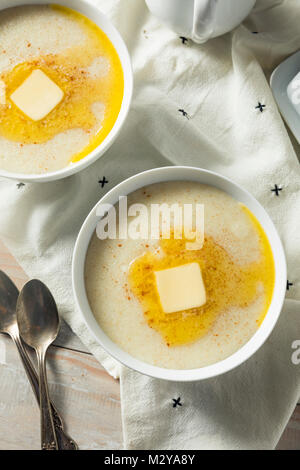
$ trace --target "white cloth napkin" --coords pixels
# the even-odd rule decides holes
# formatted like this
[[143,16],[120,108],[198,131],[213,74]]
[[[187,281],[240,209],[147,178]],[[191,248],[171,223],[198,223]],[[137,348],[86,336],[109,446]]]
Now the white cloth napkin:
[[[132,58],[135,82],[133,101],[128,119],[120,136],[108,152],[92,166],[77,175],[52,183],[18,185],[13,181],[3,179],[0,183],[0,236],[28,274],[44,281],[53,292],[62,315],[74,331],[113,376],[121,376],[122,411],[125,449],[270,449],[274,448],[296,404],[300,390],[300,366],[292,362],[293,347],[300,338],[300,172],[296,154],[284,125],[273,98],[268,82],[269,74],[279,62],[300,47],[299,21],[300,5],[293,0],[260,0],[248,20],[232,33],[201,46],[183,40],[158,22],[148,11],[143,0],[97,0],[97,4],[112,20],[126,41]],[[287,254],[289,288],[281,317],[268,341],[252,358],[235,370],[217,378],[190,384],[170,383],[146,377],[122,367],[104,353],[91,337],[74,308],[71,286],[71,256],[77,233],[88,212],[104,193],[126,177],[146,169],[170,164],[193,165],[217,171],[246,187],[265,207],[277,226]],[[108,181],[103,188],[100,182],[104,176]],[[276,196],[275,185],[280,189]]]

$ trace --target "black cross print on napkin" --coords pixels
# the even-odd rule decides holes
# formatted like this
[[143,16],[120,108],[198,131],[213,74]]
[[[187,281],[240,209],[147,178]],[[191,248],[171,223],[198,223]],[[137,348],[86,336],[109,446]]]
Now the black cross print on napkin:
[[99,180],[98,183],[101,184],[101,188],[103,188],[105,184],[107,184],[109,182],[105,177],[105,176],[101,179],[103,180]]
[[19,189],[24,186],[25,186],[25,184],[21,182],[20,182],[16,185],[18,189]]
[[188,119],[190,119],[190,117],[188,113],[183,109],[178,109],[178,113],[179,111],[183,116],[184,117]]
[[286,288],[289,292],[290,288],[291,287],[293,286],[293,283],[288,280],[287,279],[287,284]]
[[255,108],[255,109],[259,109],[261,113],[263,112],[265,107],[266,107],[266,105],[261,103],[262,102],[258,102],[258,104]]
[[180,36],[179,39],[181,39],[182,43],[183,44],[189,43],[188,42],[188,38],[184,37],[185,36]]
[[179,397],[176,399],[173,398],[172,401],[173,399],[173,405],[172,403],[173,408],[176,408],[178,406],[182,406],[182,403],[180,402],[181,398]]
[[279,196],[279,192],[282,191],[283,188],[278,187],[278,186],[276,183],[273,189],[270,190],[273,192],[275,192],[276,196]]

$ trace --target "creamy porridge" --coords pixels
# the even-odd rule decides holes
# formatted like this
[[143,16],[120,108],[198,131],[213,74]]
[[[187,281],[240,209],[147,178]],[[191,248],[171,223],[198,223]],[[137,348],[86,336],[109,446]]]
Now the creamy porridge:
[[0,168],[9,171],[23,173],[45,173],[58,170],[83,158],[98,146],[110,132],[117,118],[123,98],[123,73],[120,61],[116,51],[107,36],[90,20],[75,11],[55,5],[37,5],[12,8],[1,11],[0,16],[1,41],[0,46]]
[[[101,240],[94,234],[89,245],[85,267],[85,282],[88,299],[94,315],[104,332],[125,351],[137,358],[153,365],[168,368],[185,369],[201,367],[217,362],[231,355],[250,339],[260,326],[268,309],[272,296],[274,284],[274,264],[270,245],[259,223],[246,207],[225,193],[212,187],[192,182],[167,182],[148,186],[131,194],[128,199],[128,206],[134,203],[143,203],[150,209],[150,204],[204,204],[205,222],[205,239],[201,249],[187,251],[184,239],[168,239],[153,240],[111,239]],[[199,306],[176,311],[166,309],[157,276],[163,273],[177,275],[177,269],[183,267],[184,276],[196,276],[200,266],[206,296],[199,302]],[[187,280],[182,277],[182,287]],[[177,299],[177,293],[173,291],[173,297]]]

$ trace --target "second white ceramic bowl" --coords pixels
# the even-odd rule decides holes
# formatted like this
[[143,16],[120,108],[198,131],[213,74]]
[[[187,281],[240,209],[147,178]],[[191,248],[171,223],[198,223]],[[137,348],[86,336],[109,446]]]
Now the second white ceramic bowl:
[[43,174],[35,174],[15,173],[6,171],[0,169],[0,176],[1,176],[25,182],[46,182],[60,179],[69,176],[78,172],[85,168],[94,162],[105,153],[115,140],[121,129],[128,113],[131,101],[133,85],[133,77],[130,58],[127,48],[122,38],[110,21],[100,10],[97,6],[91,4],[87,1],[83,0],[56,0],[52,2],[48,0],[31,0],[27,1],[21,0],[2,0],[0,3],[0,10],[13,7],[29,4],[33,5],[46,4],[58,4],[75,10],[92,20],[107,36],[115,47],[121,62],[124,76],[124,91],[122,103],[120,111],[116,121],[113,127],[101,144],[88,155],[81,160],[73,164],[56,171]]
[[[132,177],[119,184],[105,195],[92,210],[86,219],[81,229],[76,242],[73,256],[72,273],[73,289],[76,303],[84,321],[97,342],[112,356],[125,365],[141,373],[157,378],[176,381],[193,381],[210,378],[226,372],[238,366],[255,353],[267,339],[274,327],[280,314],[285,295],[287,278],[285,257],[282,245],[276,230],[270,218],[264,209],[251,194],[227,178],[213,172],[197,168],[176,166],[159,168],[143,172]],[[89,305],[86,293],[84,279],[84,269],[86,254],[90,240],[96,228],[99,218],[96,214],[98,205],[106,203],[111,204],[117,204],[120,195],[125,196],[134,191],[149,184],[178,180],[185,181],[194,181],[213,186],[224,191],[247,206],[256,217],[262,226],[268,238],[272,249],[275,265],[275,283],[272,301],[266,316],[261,326],[248,342],[232,355],[221,361],[205,367],[187,370],[166,369],[154,366],[133,357],[124,351],[105,334],[95,319]]]

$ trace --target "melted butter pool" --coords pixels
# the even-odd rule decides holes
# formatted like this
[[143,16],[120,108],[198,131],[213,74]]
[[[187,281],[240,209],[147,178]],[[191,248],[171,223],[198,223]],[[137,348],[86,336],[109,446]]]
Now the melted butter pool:
[[[167,346],[175,346],[184,345],[195,341],[207,334],[220,314],[235,308],[245,309],[254,303],[259,290],[263,290],[264,296],[263,306],[257,317],[257,328],[262,323],[271,302],[275,279],[274,263],[271,248],[262,227],[252,213],[245,206],[241,206],[258,235],[260,252],[259,260],[246,265],[240,265],[234,261],[230,254],[211,237],[205,237],[204,243],[201,250],[185,250],[186,240],[170,239],[160,239],[160,245],[164,255],[160,256],[148,251],[133,261],[129,271],[129,281],[132,292],[141,304],[148,326],[159,333]],[[200,266],[206,290],[207,302],[201,307],[173,313],[164,313],[160,301],[153,272],[197,261]]]

